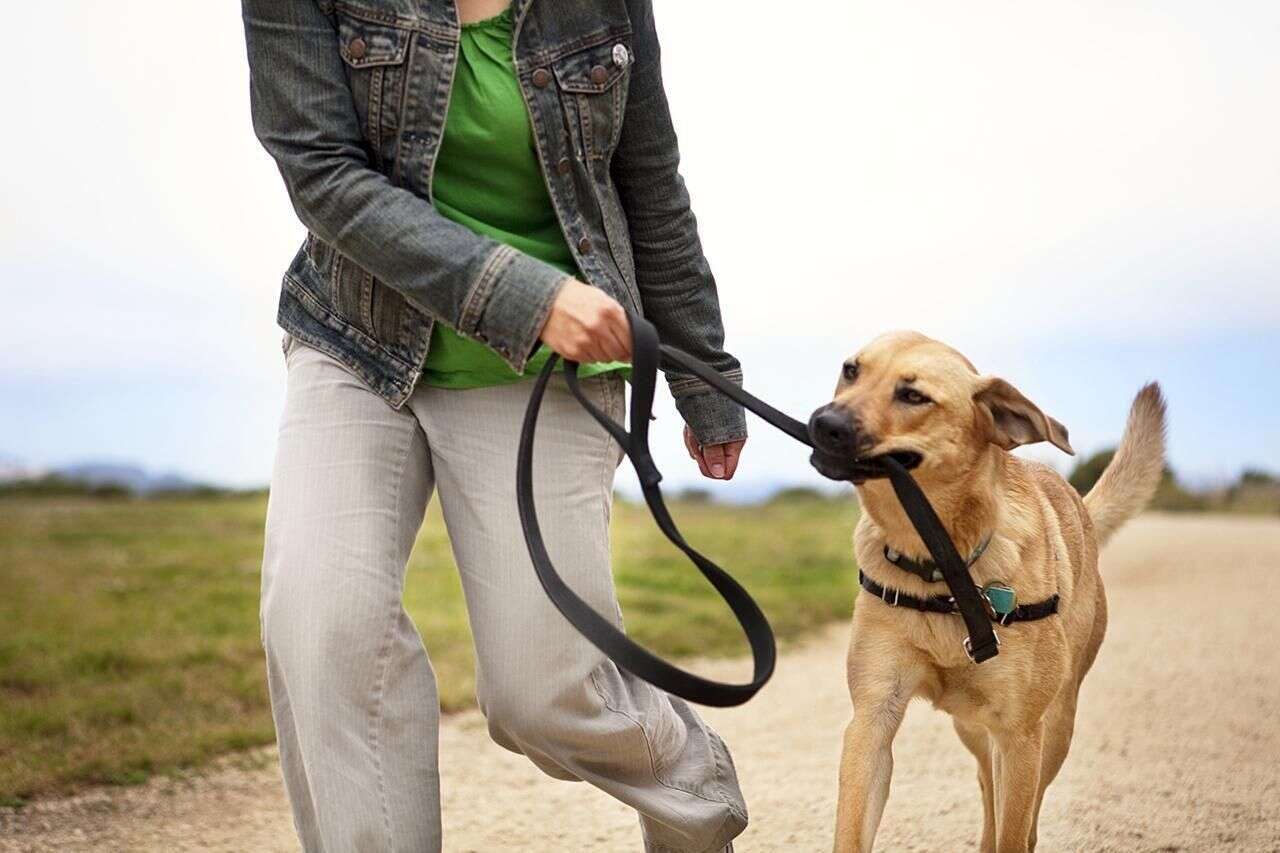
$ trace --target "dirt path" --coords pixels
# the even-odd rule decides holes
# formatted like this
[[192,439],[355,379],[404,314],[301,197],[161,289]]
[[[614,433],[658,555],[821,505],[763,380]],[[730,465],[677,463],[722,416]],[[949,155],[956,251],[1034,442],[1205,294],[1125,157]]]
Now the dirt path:
[[[1110,634],[1084,689],[1073,752],[1046,799],[1040,834],[1043,851],[1280,851],[1280,617],[1280,521],[1257,519],[1150,515],[1126,528],[1103,556],[1112,612]],[[745,709],[706,712],[734,750],[753,821],[738,845],[741,852],[829,850],[839,738],[850,711],[842,679],[846,629],[839,626],[785,655],[772,684]],[[92,792],[73,799],[35,803],[18,815],[0,813],[0,850],[162,850],[297,851],[271,751],[240,757],[198,778]],[[441,733],[447,851],[638,851],[636,818],[625,808],[586,786],[555,782],[489,742],[475,713],[451,717]],[[878,850],[975,850],[981,815],[972,760],[955,739],[947,718],[925,705],[915,704],[896,743],[894,779]],[[703,668],[740,676],[743,664],[731,661]]]

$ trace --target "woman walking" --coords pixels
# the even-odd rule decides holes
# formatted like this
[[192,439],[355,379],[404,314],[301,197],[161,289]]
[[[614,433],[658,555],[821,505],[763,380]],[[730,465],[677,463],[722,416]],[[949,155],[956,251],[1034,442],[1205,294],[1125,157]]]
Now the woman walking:
[[[288,386],[271,488],[263,571],[262,628],[281,763],[298,833],[306,850],[439,851],[441,846],[437,760],[438,698],[428,655],[401,602],[405,566],[432,492],[437,493],[462,581],[476,648],[478,700],[494,739],[556,778],[587,781],[637,809],[648,851],[720,852],[747,824],[745,807],[727,748],[689,706],[620,671],[574,631],[542,594],[521,539],[514,490],[516,439],[534,375],[552,351],[579,362],[596,403],[621,419],[629,335],[623,304],[653,320],[664,339],[741,381],[737,361],[725,353],[717,296],[678,169],[678,154],[662,83],[650,0],[346,0],[243,0],[255,131],[279,167],[307,238],[285,274],[278,319],[284,328]],[[608,517],[619,448],[555,381],[543,406],[535,475],[543,527],[553,558],[575,590],[600,612],[618,612],[609,566]],[[670,376],[690,452],[706,476],[731,478],[746,435],[742,411],[691,376]]]

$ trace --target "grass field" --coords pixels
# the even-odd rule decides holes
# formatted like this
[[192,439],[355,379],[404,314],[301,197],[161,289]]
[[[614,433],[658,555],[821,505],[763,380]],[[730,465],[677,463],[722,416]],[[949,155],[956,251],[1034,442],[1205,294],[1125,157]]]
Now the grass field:
[[[101,500],[82,498],[12,498],[0,500],[0,805],[88,783],[127,784],[273,739],[258,630],[257,605],[264,496],[201,499]],[[854,502],[799,498],[751,508],[677,502],[672,508],[690,541],[733,572],[755,595],[784,640],[849,613],[856,585],[849,545],[856,511]],[[615,569],[631,635],[665,654],[744,654],[735,622],[691,566],[663,540],[642,507],[618,504],[614,524]],[[433,506],[411,559],[405,601],[431,653],[446,710],[472,704],[472,650],[461,593],[438,511]]]

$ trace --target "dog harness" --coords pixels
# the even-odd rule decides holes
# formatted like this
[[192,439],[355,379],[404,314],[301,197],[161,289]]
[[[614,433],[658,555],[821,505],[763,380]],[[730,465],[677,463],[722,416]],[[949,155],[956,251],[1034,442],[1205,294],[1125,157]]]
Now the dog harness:
[[[907,557],[886,544],[883,551],[885,559],[896,566],[916,575],[927,583],[941,582],[945,579],[941,569],[932,560],[917,561]],[[966,569],[971,568],[985,552],[990,543],[992,536],[988,535],[978,546],[965,563]]]
[[[552,563],[536,515],[533,482],[533,449],[539,409],[559,357],[552,354],[536,379],[525,414],[517,452],[516,493],[521,526],[534,570],[551,602],[580,633],[622,669],[667,692],[693,702],[714,706],[737,706],[749,700],[771,678],[776,662],[776,642],[769,622],[746,590],[728,573],[693,548],[681,534],[664,503],[659,486],[661,475],[652,457],[647,439],[658,370],[674,367],[695,376],[804,445],[814,447],[806,424],[790,417],[721,376],[708,365],[675,348],[661,344],[653,324],[629,312],[632,341],[632,390],[629,411],[629,430],[614,421],[590,401],[579,386],[576,362],[564,361],[564,377],[570,391],[591,416],[618,441],[636,471],[646,503],[663,534],[687,556],[723,598],[741,626],[753,654],[752,680],[744,683],[716,682],[680,668],[635,643],[611,619],[600,614],[568,587]],[[949,611],[964,618],[968,634],[962,644],[971,661],[980,663],[998,654],[999,642],[988,616],[989,601],[979,592],[945,528],[919,486],[899,461],[888,455],[865,462],[888,478],[898,499],[951,592]]]
[[[1057,613],[1059,601],[1058,594],[1035,604],[1014,605],[1010,589],[1002,585],[990,585],[981,591],[986,602],[989,618],[1001,625],[1006,625],[1014,622],[1039,620]],[[955,597],[940,595],[921,598],[881,585],[860,570],[859,579],[861,587],[867,592],[893,607],[905,607],[923,612],[946,614],[958,614],[960,610]]]
[[[1050,616],[1057,612],[1059,595],[1034,604],[1017,605],[1015,589],[1002,582],[994,582],[982,588],[981,593],[986,602],[989,617],[1003,625],[1019,621],[1032,621]],[[860,570],[859,581],[862,588],[891,606],[904,606],[924,612],[951,614],[959,612],[954,596],[932,596],[924,600],[896,589],[883,587]],[[930,560],[912,560],[886,544],[883,551],[886,561],[901,569],[915,575],[927,583],[943,582],[944,577],[940,568]],[[984,538],[965,563],[966,569],[970,568],[985,554],[994,533]]]

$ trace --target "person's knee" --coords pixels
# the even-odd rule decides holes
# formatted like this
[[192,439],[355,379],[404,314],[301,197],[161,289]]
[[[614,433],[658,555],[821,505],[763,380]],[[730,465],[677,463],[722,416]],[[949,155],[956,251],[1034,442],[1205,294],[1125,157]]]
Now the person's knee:
[[285,677],[292,692],[341,690],[348,681],[363,682],[357,673],[369,671],[380,643],[385,640],[388,627],[387,620],[394,611],[394,602],[382,603],[359,591],[340,591],[329,585],[307,580],[317,575],[305,572],[295,572],[282,576],[277,576],[264,592],[261,604],[261,639],[271,666]]
[[477,692],[478,704],[485,717],[491,737],[503,747],[528,754],[532,750],[556,750],[556,745],[581,725],[581,720],[596,710],[589,683],[576,679],[567,681],[558,679],[553,675],[534,677],[525,672],[494,680],[486,679]]

